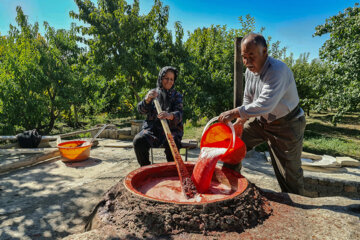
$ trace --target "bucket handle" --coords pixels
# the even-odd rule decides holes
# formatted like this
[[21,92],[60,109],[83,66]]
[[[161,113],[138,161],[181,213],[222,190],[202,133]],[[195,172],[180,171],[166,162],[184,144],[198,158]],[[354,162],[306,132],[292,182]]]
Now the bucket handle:
[[[217,116],[213,118],[205,125],[202,135],[203,136],[205,132],[209,127],[212,123],[218,120],[218,116]],[[229,121],[227,124],[231,129],[233,137],[233,144],[232,148],[236,147],[235,146],[235,130],[232,123]]]

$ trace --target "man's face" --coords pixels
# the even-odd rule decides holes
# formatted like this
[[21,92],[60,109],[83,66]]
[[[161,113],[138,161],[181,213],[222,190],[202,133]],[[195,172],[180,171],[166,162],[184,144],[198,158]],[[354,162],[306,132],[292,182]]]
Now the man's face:
[[261,70],[266,60],[267,56],[267,48],[261,46],[257,46],[257,45],[251,42],[245,41],[241,46],[241,53],[243,61],[243,63],[251,72],[255,73],[259,73]]
[[171,89],[172,85],[173,87],[175,75],[172,71],[167,71],[165,75],[162,78],[162,87],[167,90]]

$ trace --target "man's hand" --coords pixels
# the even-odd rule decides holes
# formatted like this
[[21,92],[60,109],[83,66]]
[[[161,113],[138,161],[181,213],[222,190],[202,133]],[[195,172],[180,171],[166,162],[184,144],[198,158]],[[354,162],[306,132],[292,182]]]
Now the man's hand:
[[241,138],[243,130],[243,126],[244,124],[247,120],[248,119],[237,118],[236,122],[233,125],[235,130],[235,134],[239,137]]
[[165,119],[172,120],[174,119],[174,115],[172,113],[168,113],[164,111],[160,113],[159,113],[157,117],[160,119]]
[[219,115],[218,121],[220,122],[229,123],[227,122],[231,121],[236,118],[240,118],[240,114],[238,109],[236,108],[233,109],[225,112],[224,112]]
[[148,104],[155,98],[159,95],[158,94],[156,90],[157,89],[153,89],[151,90],[146,94],[145,98],[145,102]]

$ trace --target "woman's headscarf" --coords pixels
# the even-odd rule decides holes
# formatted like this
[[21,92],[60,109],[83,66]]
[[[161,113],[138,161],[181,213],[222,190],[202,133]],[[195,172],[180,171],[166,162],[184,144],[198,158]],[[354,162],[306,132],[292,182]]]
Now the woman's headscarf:
[[[159,73],[157,83],[157,88],[158,94],[159,94],[157,98],[160,104],[163,111],[169,111],[170,99],[170,95],[174,88],[176,79],[177,79],[178,74],[178,70],[174,67],[170,66],[166,66],[162,68]],[[168,71],[172,71],[174,74],[174,83],[171,89],[167,90],[163,88],[162,83],[162,79]]]

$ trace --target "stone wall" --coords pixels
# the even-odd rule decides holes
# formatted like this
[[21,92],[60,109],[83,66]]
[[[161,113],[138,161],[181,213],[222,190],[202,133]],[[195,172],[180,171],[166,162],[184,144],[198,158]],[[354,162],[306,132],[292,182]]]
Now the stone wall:
[[[98,137],[101,138],[113,139],[126,140],[133,140],[134,136],[141,130],[143,122],[143,120],[131,120],[130,123],[131,123],[131,127],[122,127],[120,130],[117,126],[110,124],[108,126]],[[98,131],[94,131],[90,133],[93,137],[97,132]],[[97,126],[101,128],[102,125]]]
[[305,196],[312,197],[319,197],[338,196],[342,196],[352,198],[360,198],[360,183],[355,181],[338,180],[334,179],[324,178],[309,177],[305,177],[304,181],[305,189]]
[[[134,136],[130,133],[132,132],[130,127],[124,127],[120,129],[117,126],[113,125],[108,125],[108,127],[97,137],[100,138],[112,139],[127,140],[132,140]],[[96,131],[92,131],[91,134],[93,136],[98,132]]]

